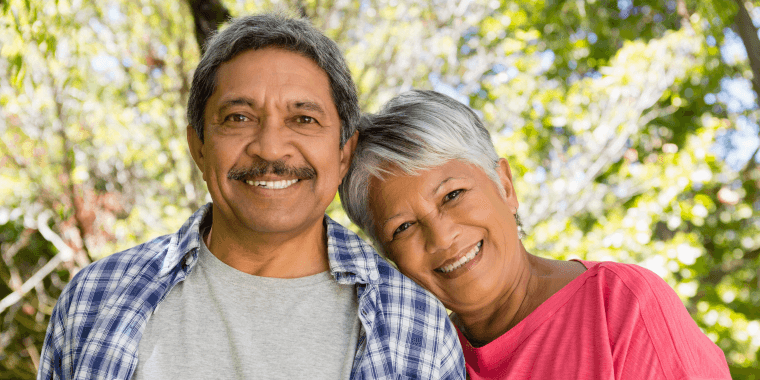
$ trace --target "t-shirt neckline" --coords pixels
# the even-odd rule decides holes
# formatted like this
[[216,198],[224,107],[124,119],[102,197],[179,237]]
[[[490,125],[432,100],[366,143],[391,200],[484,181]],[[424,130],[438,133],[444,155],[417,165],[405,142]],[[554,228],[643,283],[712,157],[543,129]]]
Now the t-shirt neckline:
[[485,360],[489,360],[494,351],[498,351],[498,355],[502,357],[510,355],[540,326],[554,315],[561,307],[565,305],[587,280],[598,273],[598,262],[572,259],[571,261],[577,261],[586,267],[585,271],[551,296],[530,314],[511,329],[496,339],[481,347],[474,347],[464,335],[461,330],[457,327],[459,338],[466,358],[471,357],[481,357]]

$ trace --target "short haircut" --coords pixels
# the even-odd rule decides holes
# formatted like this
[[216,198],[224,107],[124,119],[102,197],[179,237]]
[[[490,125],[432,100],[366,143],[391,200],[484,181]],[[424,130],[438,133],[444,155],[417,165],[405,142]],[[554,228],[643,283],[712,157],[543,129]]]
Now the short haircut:
[[432,91],[414,90],[399,95],[388,102],[378,114],[364,116],[360,122],[358,143],[348,172],[339,188],[342,205],[351,220],[369,235],[381,249],[369,206],[369,185],[373,177],[382,179],[390,167],[397,167],[406,174],[413,175],[420,171],[442,165],[451,160],[456,160],[476,165],[503,191],[497,169],[499,157],[490,138],[490,134],[476,114],[467,106],[445,95]]
[[295,52],[313,60],[328,76],[331,88],[332,98],[341,121],[341,130],[340,147],[355,133],[360,114],[356,88],[342,54],[336,43],[327,37],[305,20],[292,18],[278,14],[262,14],[233,19],[229,25],[206,42],[206,50],[194,73],[188,101],[187,116],[189,124],[193,127],[201,141],[204,142],[204,112],[207,101],[216,89],[217,83],[217,75],[220,65],[231,60],[243,52],[270,47],[274,47]]

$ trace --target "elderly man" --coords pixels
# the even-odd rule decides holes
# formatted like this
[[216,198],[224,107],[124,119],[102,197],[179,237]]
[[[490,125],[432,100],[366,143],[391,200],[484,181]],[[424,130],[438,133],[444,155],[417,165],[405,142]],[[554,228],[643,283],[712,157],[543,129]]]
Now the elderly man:
[[464,379],[464,364],[456,335],[440,302],[378,257],[369,245],[324,214],[348,168],[357,138],[358,104],[354,84],[337,45],[304,21],[269,15],[238,18],[211,40],[195,72],[188,107],[187,137],[192,157],[203,174],[213,202],[196,211],[179,231],[105,258],[81,270],[67,286],[53,311],[42,354],[39,378],[82,379],[204,379],[208,378],[327,379]]

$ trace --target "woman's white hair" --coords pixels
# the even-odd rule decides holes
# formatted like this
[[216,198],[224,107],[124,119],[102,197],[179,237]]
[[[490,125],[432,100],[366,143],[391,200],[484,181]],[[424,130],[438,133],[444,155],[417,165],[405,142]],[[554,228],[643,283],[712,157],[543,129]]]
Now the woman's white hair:
[[391,99],[378,114],[363,116],[359,124],[359,136],[357,146],[348,172],[339,188],[342,205],[351,220],[366,232],[375,242],[379,243],[369,204],[369,186],[373,176],[381,180],[390,168],[396,167],[410,176],[420,171],[442,165],[451,160],[457,160],[476,165],[503,191],[497,170],[499,159],[488,132],[479,118],[469,107],[445,95],[434,91],[412,90]]

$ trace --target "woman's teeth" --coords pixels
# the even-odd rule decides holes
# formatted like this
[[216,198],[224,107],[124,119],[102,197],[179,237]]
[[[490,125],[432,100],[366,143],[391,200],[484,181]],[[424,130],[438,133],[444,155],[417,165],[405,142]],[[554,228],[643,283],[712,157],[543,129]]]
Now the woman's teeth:
[[246,181],[246,183],[253,186],[257,186],[269,189],[283,189],[288,187],[294,184],[299,181],[297,178],[292,180],[268,181]]
[[482,245],[482,241],[480,241],[473,249],[454,263],[448,265],[440,268],[437,270],[444,273],[449,273],[462,266],[474,258],[479,252]]

